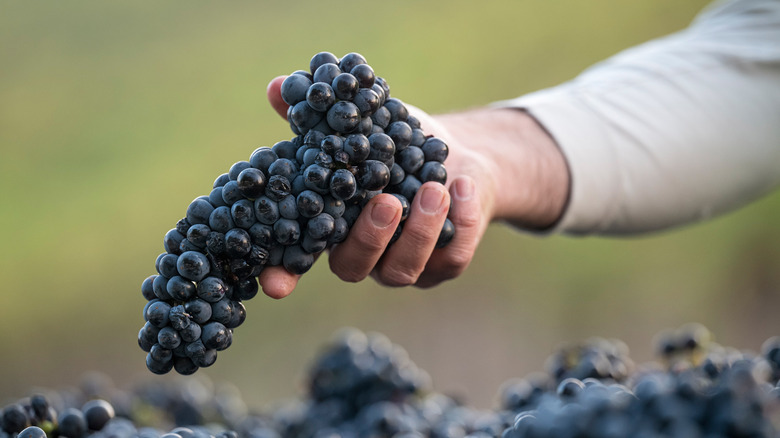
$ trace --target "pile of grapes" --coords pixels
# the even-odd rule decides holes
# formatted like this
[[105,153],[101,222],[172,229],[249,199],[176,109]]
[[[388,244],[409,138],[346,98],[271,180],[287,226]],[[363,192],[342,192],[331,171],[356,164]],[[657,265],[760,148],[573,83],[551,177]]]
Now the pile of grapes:
[[[289,106],[287,117],[295,137],[254,151],[247,161],[235,162],[227,172],[217,177],[209,194],[197,198],[188,206],[186,214],[164,237],[164,251],[155,262],[157,272],[142,283],[142,295],[149,301],[142,312],[146,323],[137,336],[139,345],[147,353],[146,364],[151,372],[162,375],[173,369],[184,376],[215,363],[218,352],[231,346],[233,331],[247,318],[243,302],[258,294],[257,277],[265,267],[282,265],[291,273],[302,274],[309,270],[320,252],[344,240],[365,204],[379,193],[391,193],[399,200],[404,212],[392,240],[399,238],[410,204],[422,183],[433,181],[444,184],[448,176],[444,164],[449,148],[441,139],[426,135],[401,101],[391,97],[387,81],[375,75],[363,56],[352,52],[340,59],[325,51],[312,57],[309,71],[296,71],[283,81],[280,95]],[[450,242],[456,230],[448,218],[442,228],[436,247],[441,248]]]
[[689,325],[662,335],[658,341],[659,361],[637,366],[629,357],[626,345],[617,340],[593,339],[558,350],[547,361],[547,371],[507,382],[500,389],[496,409],[476,410],[432,389],[430,377],[412,362],[406,352],[380,334],[366,334],[354,329],[343,329],[312,363],[307,376],[306,395],[265,413],[250,409],[232,384],[214,384],[202,376],[160,381],[123,391],[98,375],[92,375],[77,389],[39,392],[3,408],[0,438],[58,438],[359,438],[363,437],[430,438],[617,438],[674,437],[695,438],[744,437],[755,438],[780,436],[780,336],[766,341],[759,355],[714,344],[708,331],[700,325]]

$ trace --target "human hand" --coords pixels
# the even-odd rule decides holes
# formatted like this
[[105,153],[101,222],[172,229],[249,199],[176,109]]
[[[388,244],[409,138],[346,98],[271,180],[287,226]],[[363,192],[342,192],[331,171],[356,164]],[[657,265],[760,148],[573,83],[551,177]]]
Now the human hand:
[[[388,245],[400,221],[401,203],[392,195],[382,194],[373,198],[365,207],[346,240],[332,248],[329,259],[331,270],[344,281],[357,282],[370,275],[382,284],[390,286],[406,286],[431,287],[461,274],[468,265],[485,230],[492,217],[494,182],[489,161],[483,156],[462,146],[441,123],[417,108],[407,105],[409,112],[420,120],[424,133],[442,138],[449,146],[449,155],[445,164],[449,175],[447,187],[434,182],[425,183],[411,203],[409,215],[400,238],[392,246]],[[259,278],[263,291],[274,298],[281,298],[293,291],[299,277],[280,267],[270,267],[265,269]],[[269,103],[285,119],[288,105],[282,100],[280,90],[284,75],[271,81],[267,90]],[[436,250],[435,245],[448,212],[457,232],[448,246]]]

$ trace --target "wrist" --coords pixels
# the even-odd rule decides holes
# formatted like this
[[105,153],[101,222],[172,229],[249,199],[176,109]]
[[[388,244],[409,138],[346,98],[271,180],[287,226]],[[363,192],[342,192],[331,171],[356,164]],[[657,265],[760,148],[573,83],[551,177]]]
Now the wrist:
[[489,199],[487,212],[492,220],[502,220],[523,228],[544,229],[553,226],[562,215],[568,198],[570,177],[565,159],[554,140],[535,119],[525,112],[517,109],[480,109],[461,113],[443,115],[435,117],[471,157],[458,157],[458,160],[475,160],[474,169],[463,169],[462,175],[475,170],[478,175],[473,175],[488,193],[484,197]]

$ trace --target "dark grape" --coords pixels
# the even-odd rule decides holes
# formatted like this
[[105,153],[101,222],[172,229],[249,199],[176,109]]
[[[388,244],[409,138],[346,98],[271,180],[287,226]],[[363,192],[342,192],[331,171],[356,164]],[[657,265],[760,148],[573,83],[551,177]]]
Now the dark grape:
[[343,56],[339,62],[339,66],[342,71],[350,72],[355,66],[362,64],[366,64],[366,59],[359,53],[352,52]]
[[434,137],[429,137],[422,146],[422,150],[424,153],[426,161],[436,161],[442,163],[445,161],[448,155],[448,146],[441,139]]
[[290,179],[282,175],[273,175],[270,179],[266,187],[266,197],[278,202],[291,193],[292,189],[290,182]]
[[[210,320],[211,316],[211,307],[208,301],[198,298],[186,302],[184,306],[185,310],[190,316],[193,322],[199,324],[203,324]],[[221,294],[218,293],[210,298],[217,301],[224,296],[224,289]],[[198,286],[198,293],[200,297],[200,293],[202,281]],[[209,276],[205,281],[209,278],[214,278]]]
[[335,103],[336,97],[329,83],[317,82],[310,86],[306,94],[306,100],[310,107],[317,111],[325,112]]
[[181,337],[184,342],[191,342],[195,341],[200,338],[201,334],[201,326],[197,323],[191,321],[186,328],[180,330],[179,333]]
[[254,211],[256,219],[262,224],[273,225],[280,217],[279,207],[277,202],[265,196],[255,199],[254,206]]
[[244,196],[239,187],[237,181],[232,180],[226,184],[222,188],[222,198],[225,204],[225,205],[229,206],[241,199],[245,197]]
[[311,190],[305,190],[298,195],[296,199],[299,213],[306,218],[311,218],[321,213],[324,208],[324,200],[321,195]]
[[[156,276],[153,275],[146,278],[142,283],[141,291],[144,298],[150,300],[157,298],[154,292],[153,283]],[[175,268],[175,261],[173,268],[174,269],[173,273],[176,273]]]
[[403,181],[399,185],[395,187],[396,192],[402,195],[408,199],[413,199],[422,184],[415,176],[407,174]]
[[306,231],[307,235],[316,240],[327,240],[334,231],[335,221],[333,217],[326,213],[322,213],[312,218],[308,221]]
[[308,88],[312,85],[312,79],[301,75],[289,75],[283,82],[281,86],[281,96],[285,103],[291,106],[305,100]]
[[290,195],[285,196],[282,200],[278,202],[279,215],[284,218],[289,219],[297,219],[299,215],[297,205],[296,197],[290,194]]
[[220,350],[226,348],[230,341],[229,340],[230,334],[227,328],[221,323],[214,321],[203,326],[202,331],[201,339],[206,349],[213,349]]
[[198,281],[205,277],[208,274],[210,267],[208,260],[203,254],[195,251],[188,251],[181,254],[177,260],[177,270],[181,276],[190,280]]
[[226,253],[226,246],[225,237],[224,233],[222,233],[213,231],[208,234],[206,248],[209,253],[215,255],[221,255]]
[[401,166],[396,162],[390,169],[390,178],[389,185],[393,186],[399,184],[403,180],[405,176],[405,172]]
[[216,321],[221,323],[225,325],[229,324],[232,316],[233,307],[232,306],[232,301],[226,297],[221,300],[211,305],[212,309],[212,321]]
[[354,99],[360,86],[358,80],[352,75],[348,73],[341,73],[333,79],[331,86],[337,99],[342,100],[350,101]]
[[372,160],[385,161],[393,158],[396,152],[395,145],[391,137],[385,134],[371,134],[368,138],[370,146],[370,151],[368,159]]
[[411,144],[413,132],[411,127],[403,121],[396,121],[389,125],[386,131],[387,135],[393,140],[397,151],[401,151],[408,147]]
[[174,254],[180,254],[181,252],[179,249],[182,240],[186,237],[181,233],[175,229],[169,230],[164,237],[164,248],[166,252]]
[[360,114],[357,106],[351,102],[345,101],[338,101],[327,112],[327,120],[328,124],[334,131],[344,133],[350,133],[356,129],[360,121]]
[[88,429],[95,431],[99,431],[116,415],[113,406],[107,401],[99,399],[89,400],[82,408],[82,411],[86,420]]
[[390,177],[390,172],[386,165],[379,161],[373,160],[367,160],[358,166],[357,180],[361,187],[362,187],[366,190],[380,190],[388,185]]
[[270,172],[270,166],[279,159],[284,159],[293,160],[298,147],[293,141],[284,140],[276,143],[272,146],[271,150],[276,156],[275,160],[268,163],[267,169],[260,169],[268,176],[273,175]]
[[246,168],[238,176],[237,180],[238,188],[245,197],[252,199],[256,198],[261,195],[265,191],[266,177],[262,170],[254,168]]
[[227,291],[227,287],[223,281],[223,280],[217,277],[206,277],[197,284],[197,296],[201,299],[207,302],[212,303],[216,302],[223,298]]
[[189,205],[187,209],[187,221],[191,224],[204,224],[208,222],[209,215],[210,215],[214,208],[208,201],[198,198]]
[[170,278],[166,285],[166,289],[169,296],[173,299],[179,301],[185,301],[193,297],[196,291],[196,287],[193,282],[177,275]]
[[170,326],[176,330],[180,331],[188,327],[191,323],[190,316],[186,312],[183,305],[178,305],[172,307],[169,314],[169,318]]
[[222,174],[216,178],[213,184],[213,188],[218,188],[223,186],[228,182],[230,181],[229,175],[228,173],[224,173]]
[[410,205],[408,199],[404,196],[400,194],[394,193],[393,196],[394,196],[400,201],[402,208],[402,212],[401,221],[403,221],[407,219],[409,214],[409,209]]
[[309,69],[312,75],[313,75],[320,66],[324,64],[329,63],[338,64],[339,62],[338,58],[332,53],[323,51],[316,54],[311,58],[309,65]]
[[167,349],[175,349],[181,343],[181,339],[179,334],[174,328],[170,326],[166,326],[161,329],[158,334],[158,342],[161,347]]
[[[203,224],[195,224],[188,229],[187,234],[187,239],[195,246],[202,249],[206,247],[206,243],[208,235],[212,230],[207,225]],[[175,267],[175,258],[169,259],[167,263],[170,265],[172,262],[173,266],[171,267]],[[170,272],[167,267],[166,271]],[[170,277],[173,275],[165,275]]]
[[318,254],[323,251],[324,251],[328,244],[328,239],[316,239],[307,234],[303,238],[300,245],[302,250],[310,254]]
[[323,212],[328,214],[335,219],[340,217],[344,214],[345,206],[343,200],[331,196],[327,196],[323,198],[324,200],[324,207]]
[[[315,110],[304,100],[294,105],[290,111],[289,120],[297,127],[300,132],[307,132],[321,121],[323,117],[323,113]],[[331,113],[329,109],[328,114]]]
[[233,204],[230,211],[234,226],[245,229],[249,229],[256,221],[254,211],[254,203],[251,201],[246,199],[242,199]]
[[156,297],[161,300],[166,300],[171,299],[167,292],[167,283],[169,279],[161,275],[159,275],[154,278],[152,286]]
[[269,147],[260,147],[255,150],[251,155],[249,161],[250,165],[254,168],[258,169],[265,174],[267,174],[269,166],[277,159],[279,158],[277,154]]
[[242,300],[248,300],[254,298],[257,294],[259,290],[259,286],[257,280],[254,278],[249,278],[238,282],[236,286],[235,293],[234,292],[235,298]]
[[367,64],[363,63],[357,65],[350,70],[350,73],[358,79],[359,83],[362,88],[369,88],[374,85],[376,76],[372,68]]
[[86,420],[81,410],[73,408],[67,408],[58,416],[58,431],[60,435],[69,438],[80,438],[86,435],[88,429]]
[[248,161],[239,161],[234,163],[229,170],[228,175],[229,175],[229,179],[236,182],[241,172],[252,167]]
[[277,242],[282,245],[291,245],[299,241],[300,235],[300,227],[297,221],[288,219],[281,218],[275,222],[273,226],[274,232],[274,236]]
[[387,128],[391,124],[392,115],[389,110],[389,109],[384,106],[382,106],[375,111],[371,116],[374,126],[378,126],[383,129]]
[[[179,374],[184,375],[190,375],[194,373],[198,370],[198,366],[194,364],[190,358],[184,357],[176,357],[173,361],[174,368]],[[175,435],[174,433],[169,435]]]
[[343,150],[349,155],[349,163],[355,165],[363,162],[369,156],[371,147],[369,140],[365,135],[359,134],[353,134],[346,137],[343,146]]
[[349,231],[349,227],[347,221],[344,217],[339,217],[334,219],[334,230],[329,239],[328,243],[330,244],[341,243],[347,236]]
[[342,73],[337,64],[337,63],[328,62],[321,65],[313,72],[313,82],[317,83],[318,82],[327,84],[331,84],[338,75]]
[[425,157],[421,148],[414,146],[409,146],[399,153],[397,162],[406,174],[415,174],[420,170],[425,163]]
[[313,255],[306,252],[298,245],[292,245],[286,247],[284,251],[283,262],[285,269],[294,274],[301,275],[308,271],[312,266],[314,262],[314,259]]
[[430,181],[438,182],[442,184],[446,183],[447,178],[447,174],[446,169],[442,163],[435,161],[427,161],[422,167],[419,172],[419,178],[422,183]]
[[370,88],[360,88],[353,99],[353,102],[356,106],[361,116],[370,121],[370,116],[380,107],[380,100],[378,95]]
[[15,438],[48,438],[44,430],[36,426],[29,426],[20,432]]
[[304,185],[310,190],[312,190],[322,194],[327,193],[330,184],[331,174],[330,170],[318,164],[311,164],[304,172]]

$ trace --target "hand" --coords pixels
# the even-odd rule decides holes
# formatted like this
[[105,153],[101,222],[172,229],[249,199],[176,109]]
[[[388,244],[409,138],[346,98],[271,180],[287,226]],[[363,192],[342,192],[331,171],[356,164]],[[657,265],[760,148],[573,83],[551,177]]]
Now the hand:
[[[345,281],[357,282],[370,275],[384,285],[430,287],[460,275],[469,264],[488,224],[493,220],[502,220],[522,229],[544,230],[554,225],[563,213],[569,194],[570,177],[566,160],[554,140],[534,118],[522,110],[507,108],[486,108],[432,117],[418,109],[407,105],[411,113],[420,120],[424,131],[441,138],[449,145],[449,155],[446,162],[449,190],[436,183],[425,183],[412,202],[410,215],[399,240],[391,247],[387,245],[400,220],[400,203],[390,194],[380,194],[370,201],[356,222],[346,240],[332,249],[329,260],[332,271]],[[294,289],[298,278],[280,267],[269,267],[260,276],[260,283],[265,293],[275,298],[285,297]],[[268,99],[274,109],[284,118],[288,107],[281,97],[282,76],[272,80],[267,89]],[[446,248],[433,249],[451,201],[449,216],[456,228],[456,235]]]
[[[446,164],[449,177],[447,189],[438,183],[429,182],[423,185],[410,206],[410,213],[400,238],[388,249],[388,244],[400,220],[401,206],[396,198],[388,194],[380,194],[369,202],[351,230],[347,239],[332,249],[329,259],[331,270],[344,281],[357,282],[370,275],[381,283],[390,286],[406,286],[431,287],[461,274],[468,265],[485,230],[492,217],[493,199],[495,185],[490,163],[485,156],[461,146],[442,124],[418,109],[407,105],[411,113],[420,120],[425,133],[440,137],[448,143],[450,152]],[[268,267],[259,277],[264,293],[278,299],[289,294],[297,283],[298,276],[289,273],[281,267]],[[280,88],[284,77],[277,77],[269,84],[267,92],[270,104],[283,118],[287,115],[287,104],[281,99]],[[456,228],[456,235],[447,247],[440,249],[434,248],[447,213]]]

